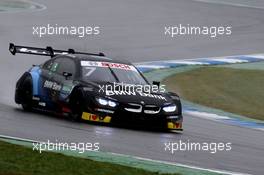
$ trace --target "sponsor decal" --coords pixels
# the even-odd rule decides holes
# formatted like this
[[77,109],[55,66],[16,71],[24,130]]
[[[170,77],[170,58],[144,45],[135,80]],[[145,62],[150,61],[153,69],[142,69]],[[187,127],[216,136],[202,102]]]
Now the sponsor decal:
[[85,120],[97,122],[110,123],[111,121],[111,117],[109,116],[100,117],[94,114],[89,113],[85,112],[83,112],[82,117],[83,120]]
[[114,111],[106,109],[98,108],[95,109],[95,110],[100,112],[111,113],[111,114],[115,112]]
[[165,97],[161,95],[152,94],[148,93],[138,92],[140,96],[147,97],[149,97],[163,100],[167,101]]
[[38,103],[40,107],[41,106],[45,107],[46,105],[46,103],[44,102],[40,102]]
[[61,89],[63,87],[55,82],[50,81],[46,80],[44,83],[44,88],[53,89],[51,90],[60,91]]
[[26,52],[28,53],[39,54],[37,53],[42,54],[50,54],[48,52],[43,50],[44,51],[40,50],[37,50],[25,48],[20,48],[19,51],[21,52],[25,52],[26,54]]
[[162,95],[159,93],[164,93],[165,91],[165,85],[159,85],[161,86],[153,85],[142,85],[138,84],[138,85],[123,83],[124,82],[118,83],[114,82],[113,84],[103,85],[99,85],[99,93],[104,93],[108,96],[117,95],[122,95],[135,96],[139,95],[145,97],[149,97],[163,100],[167,101],[167,99]]
[[118,95],[126,95],[133,96],[137,96],[137,94],[143,97],[148,97],[162,100],[167,101],[167,100],[164,96],[156,94],[145,93],[143,92],[139,92],[136,94],[135,92],[123,91],[113,91],[109,90],[105,92],[107,96]]
[[124,64],[118,63],[107,62],[91,61],[81,61],[81,66],[96,67],[107,67],[119,69],[129,70],[136,71],[135,67],[131,65]]
[[180,123],[168,122],[167,125],[168,129],[182,129],[182,124]]
[[33,100],[39,101],[41,99],[38,97],[33,96],[32,99]]

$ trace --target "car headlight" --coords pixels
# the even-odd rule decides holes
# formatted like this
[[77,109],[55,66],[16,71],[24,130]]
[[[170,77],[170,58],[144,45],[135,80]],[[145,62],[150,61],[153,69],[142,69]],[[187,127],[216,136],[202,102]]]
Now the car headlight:
[[104,106],[108,104],[108,101],[107,100],[102,98],[98,98],[97,100],[99,104]]
[[113,101],[109,100],[108,103],[109,106],[112,107],[116,107],[117,103]]
[[105,106],[116,107],[117,105],[117,103],[111,100],[110,100],[103,98],[96,98],[97,101],[100,105]]
[[177,107],[176,105],[171,105],[163,107],[163,111],[168,112],[172,112],[176,111]]

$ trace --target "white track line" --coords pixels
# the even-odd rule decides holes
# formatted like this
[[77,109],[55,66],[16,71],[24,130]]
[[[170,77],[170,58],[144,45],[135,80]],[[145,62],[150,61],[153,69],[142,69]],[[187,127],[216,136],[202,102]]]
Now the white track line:
[[[222,170],[213,169],[205,168],[200,168],[202,167],[188,165],[171,162],[164,161],[154,160],[147,158],[140,157],[136,156],[127,155],[118,153],[106,152],[106,153],[118,156],[126,157],[135,159],[140,160],[146,161],[163,164],[177,166],[185,168],[193,169],[194,170],[207,171],[209,172],[222,174],[229,175],[249,175],[251,174],[247,174],[238,172],[234,172]],[[38,143],[42,141],[30,140],[32,139],[27,139],[16,137],[4,135],[0,135],[0,138],[6,139],[10,139],[20,141],[35,143]]]
[[231,118],[227,116],[224,116],[212,113],[205,112],[195,111],[189,111],[187,110],[183,112],[187,115],[195,116],[201,118],[213,120],[227,120]]
[[226,5],[238,7],[250,8],[259,9],[264,9],[264,7],[251,5],[243,4],[241,3],[229,2],[217,0],[192,0],[195,1],[205,3],[218,4],[222,5]]
[[[257,54],[243,55],[235,55],[211,57],[206,58],[204,57],[196,58],[184,59],[172,60],[174,59],[167,60],[157,61],[149,61],[139,62],[135,62],[134,65],[139,66],[144,66],[149,64],[155,66],[155,63],[159,64],[162,63],[188,63],[186,62],[195,63],[195,61],[198,65],[202,63],[203,64],[210,64],[208,63],[204,63],[204,60],[211,60],[222,61],[228,63],[232,62],[236,60],[239,61],[238,63],[242,61],[249,62],[246,60],[240,60],[239,57],[251,57],[259,59],[264,59],[264,53],[255,53]],[[203,61],[200,62],[200,60],[203,60]]]
[[236,63],[246,63],[250,61],[237,59],[231,58],[215,58],[213,59],[209,59],[215,61],[220,61],[233,64]]

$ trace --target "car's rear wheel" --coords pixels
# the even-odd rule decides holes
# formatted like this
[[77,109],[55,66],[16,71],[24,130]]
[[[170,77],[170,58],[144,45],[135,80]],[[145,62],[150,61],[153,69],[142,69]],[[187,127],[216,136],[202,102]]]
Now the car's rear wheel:
[[83,98],[82,93],[79,91],[75,91],[77,92],[74,92],[72,96],[70,101],[71,111],[71,120],[78,122],[81,121],[82,115],[84,109]]
[[21,104],[23,109],[26,111],[31,111],[32,109],[32,97],[33,93],[32,86],[32,81],[31,76],[30,78],[29,76],[25,78],[21,87],[21,92],[22,100]]

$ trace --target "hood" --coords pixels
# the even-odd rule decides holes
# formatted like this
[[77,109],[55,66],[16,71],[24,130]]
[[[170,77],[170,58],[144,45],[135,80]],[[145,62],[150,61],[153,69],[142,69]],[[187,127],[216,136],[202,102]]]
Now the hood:
[[173,102],[169,95],[166,93],[157,92],[149,91],[145,91],[137,86],[139,85],[134,85],[134,89],[125,87],[115,86],[114,83],[108,82],[102,82],[98,83],[92,82],[86,82],[85,84],[93,87],[93,92],[96,93],[98,92],[98,96],[104,97],[106,96],[117,100],[118,102],[123,103],[129,103],[146,104],[153,105],[162,106],[165,104],[171,103]]

